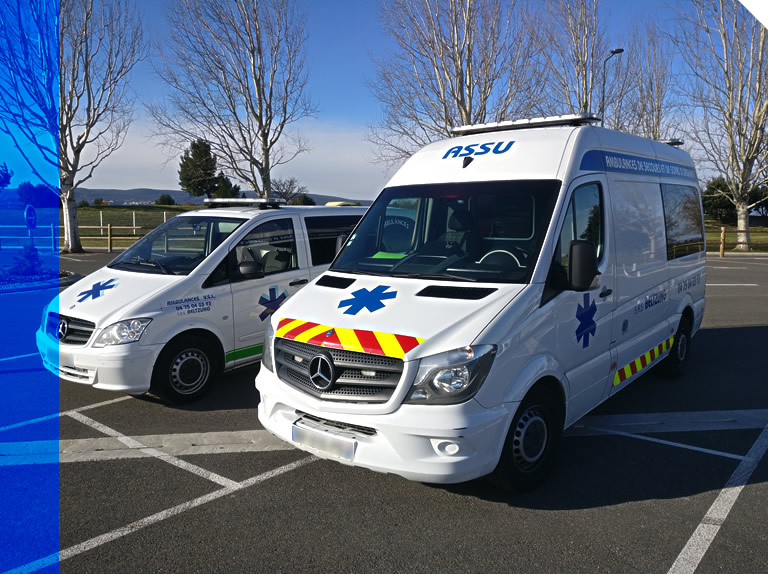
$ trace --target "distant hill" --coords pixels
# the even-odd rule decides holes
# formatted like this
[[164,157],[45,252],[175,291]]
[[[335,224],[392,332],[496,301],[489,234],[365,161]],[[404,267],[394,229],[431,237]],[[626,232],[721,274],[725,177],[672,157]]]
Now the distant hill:
[[[141,188],[124,190],[118,189],[101,189],[79,188],[76,192],[76,197],[78,202],[85,200],[91,203],[98,197],[112,205],[132,205],[152,204],[160,195],[167,194],[171,196],[177,204],[186,204],[202,205],[204,197],[193,197],[181,190],[176,190]],[[340,197],[314,194],[307,194],[319,205],[334,201],[353,201],[365,206],[372,204],[372,200],[365,200],[349,199]],[[254,197],[250,192],[249,197]]]

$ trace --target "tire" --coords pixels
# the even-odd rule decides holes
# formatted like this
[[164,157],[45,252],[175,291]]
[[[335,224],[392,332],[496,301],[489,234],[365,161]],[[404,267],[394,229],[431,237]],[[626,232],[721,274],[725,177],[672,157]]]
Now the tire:
[[564,420],[564,411],[561,399],[552,390],[542,387],[531,390],[519,407],[510,426],[497,467],[489,476],[490,481],[499,488],[512,492],[523,492],[539,486],[548,477],[560,443]]
[[154,366],[151,385],[151,390],[163,399],[174,404],[188,403],[198,399],[205,394],[218,373],[217,364],[210,346],[204,338],[190,335],[175,339],[168,343],[159,356]]
[[662,373],[669,378],[678,378],[684,375],[687,369],[691,350],[691,325],[689,320],[685,317],[683,317],[674,336],[674,342],[669,354],[664,360],[662,364]]

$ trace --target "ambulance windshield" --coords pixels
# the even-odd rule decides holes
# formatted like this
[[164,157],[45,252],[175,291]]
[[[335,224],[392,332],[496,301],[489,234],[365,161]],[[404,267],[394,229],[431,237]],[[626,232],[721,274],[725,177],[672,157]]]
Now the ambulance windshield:
[[187,275],[235,230],[247,220],[242,219],[207,216],[177,216],[152,231],[111,262],[108,267],[137,272]]
[[385,189],[370,208],[331,267],[334,271],[376,275],[468,281],[512,283],[529,283],[549,223],[561,182],[554,180],[517,180],[517,181],[438,184],[398,187]]

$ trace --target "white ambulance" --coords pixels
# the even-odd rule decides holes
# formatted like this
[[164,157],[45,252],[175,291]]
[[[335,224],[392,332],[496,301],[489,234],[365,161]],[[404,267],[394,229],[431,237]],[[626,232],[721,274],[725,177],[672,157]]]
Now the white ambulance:
[[497,484],[515,491],[532,487],[544,480],[563,430],[657,364],[673,375],[683,374],[690,355],[691,339],[701,325],[705,304],[705,245],[700,194],[692,158],[674,146],[594,126],[594,116],[576,115],[464,127],[454,130],[458,137],[428,145],[407,161],[377,198],[329,269],[273,315],[256,386],[260,393],[259,420],[273,434],[317,456],[425,482],[454,483],[490,474]]
[[280,207],[277,203],[264,200],[209,200],[217,208],[193,211],[174,217],[145,236],[103,268],[66,289],[43,310],[41,325],[35,337],[44,366],[65,380],[91,385],[95,388],[141,394],[150,390],[172,402],[188,402],[201,396],[218,373],[258,361],[262,353],[266,324],[273,313],[294,293],[325,270],[366,209],[355,207]]

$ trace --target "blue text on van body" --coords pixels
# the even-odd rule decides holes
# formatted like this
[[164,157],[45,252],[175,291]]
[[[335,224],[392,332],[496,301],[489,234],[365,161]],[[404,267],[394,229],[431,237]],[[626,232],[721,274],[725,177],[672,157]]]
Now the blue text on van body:
[[687,179],[696,181],[696,173],[694,168],[686,165],[644,157],[599,150],[589,150],[583,155],[580,166],[581,171],[604,171],[637,174],[643,174]]
[[454,158],[458,157],[479,156],[487,154],[491,152],[494,154],[502,154],[508,151],[514,143],[514,141],[502,142],[489,142],[481,144],[471,144],[464,146],[456,146],[449,149],[445,154],[442,159],[450,157]]

